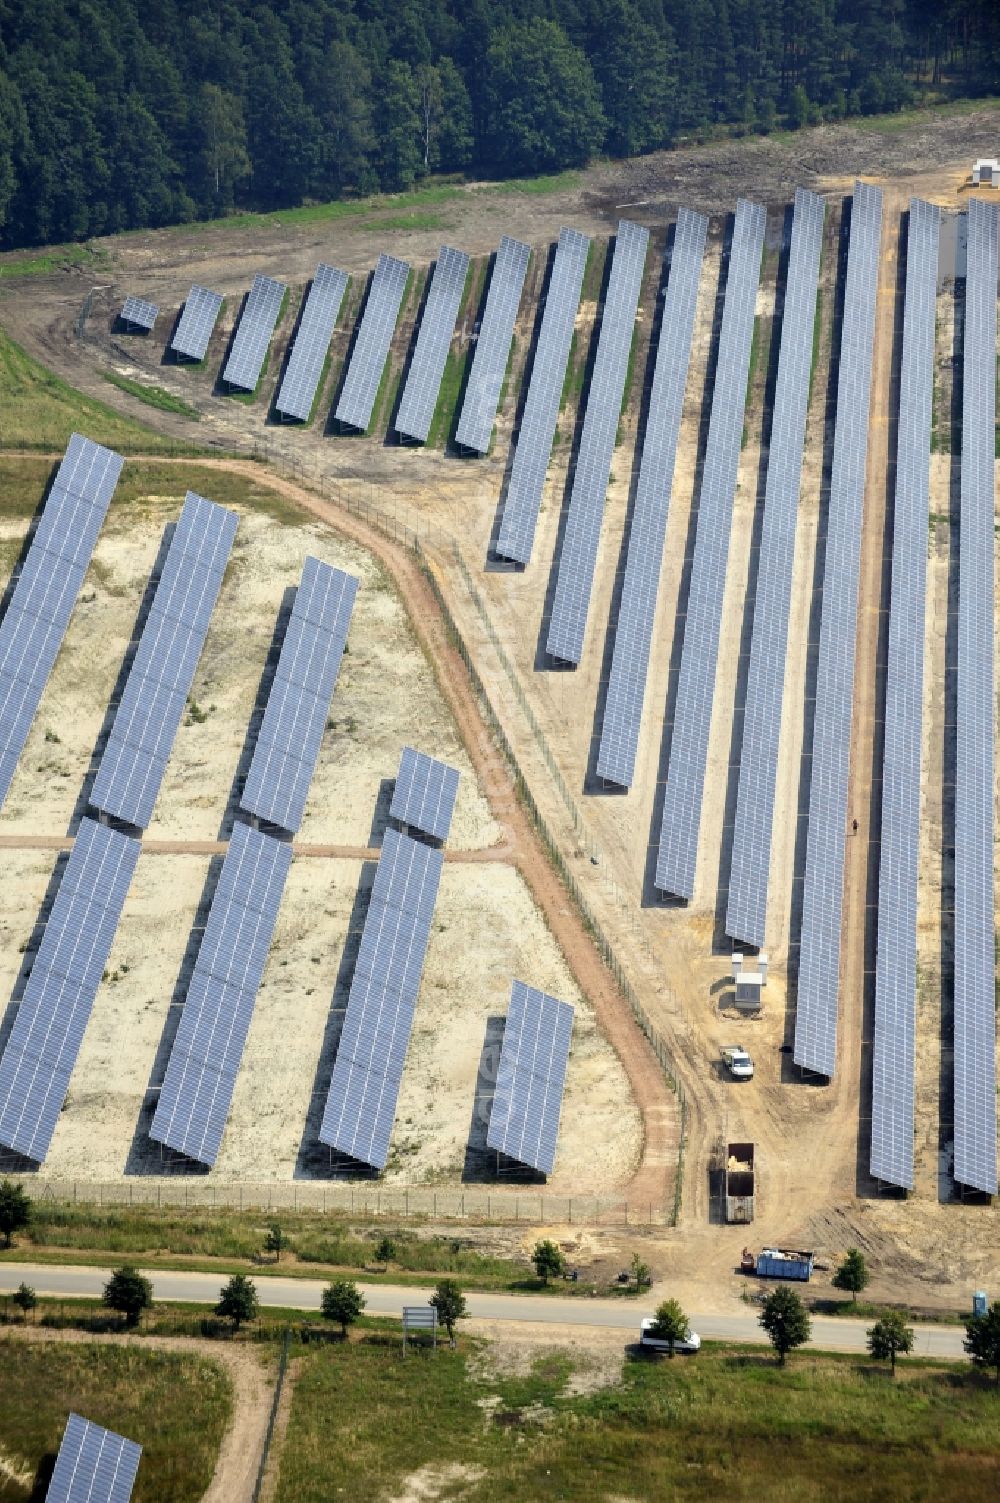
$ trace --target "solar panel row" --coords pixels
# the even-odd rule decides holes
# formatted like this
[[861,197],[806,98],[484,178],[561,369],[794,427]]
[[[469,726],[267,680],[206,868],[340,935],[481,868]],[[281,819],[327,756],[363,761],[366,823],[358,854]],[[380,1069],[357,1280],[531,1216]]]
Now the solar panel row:
[[348,1000],[346,1013],[319,1134],[320,1141],[333,1149],[380,1170],[385,1168],[401,1081],[442,868],[443,852],[390,829],[385,835]]
[[486,1146],[543,1173],[551,1174],[554,1164],[574,1013],[573,1006],[514,979],[506,1020]]
[[275,405],[279,413],[305,422],[309,419],[340,309],[349,281],[348,274],[320,262],[314,277],[300,320],[295,339]]
[[195,361],[203,360],[224,300],[222,295],[196,284],[191,288],[170,347],[178,354]]
[[955,1121],[954,1178],[960,1185],[995,1195],[997,1188],[995,928],[994,921],[994,611],[995,459],[998,226],[996,207],[974,197],[969,204],[963,376],[963,408],[960,516],[957,680],[957,749],[955,795],[954,1082]]
[[696,536],[655,875],[657,889],[689,899],[693,896],[704,782],[734,498],[741,445],[757,290],[760,276],[766,214],[761,207],[741,199],[737,206],[727,281],[705,463],[701,481]]
[[403,749],[389,812],[390,817],[442,841],[448,839],[460,777],[459,770],[406,745]]
[[836,1060],[844,860],[856,637],[858,582],[868,436],[874,323],[882,216],[882,195],[879,189],[858,181],[853,198],[838,378],[837,415],[829,502],[815,701],[810,791],[793,1058],[798,1066],[832,1077]]
[[150,821],[176,734],[179,727],[231,550],[238,520],[236,514],[188,491],[90,796],[91,804],[141,829]]
[[482,323],[473,358],[461,415],[456,431],[456,444],[485,455],[489,447],[510,352],[514,328],[530,257],[530,247],[505,235],[502,239],[496,255]]
[[40,1163],[46,1157],[108,957],[139,853],[139,842],[85,818],[81,824],[60,883],[0,1066],[0,1143]]
[[395,427],[400,434],[420,442],[427,440],[436,405],[442,377],[468,274],[469,258],[465,253],[443,245],[434,268],[413,356],[400,402]]
[[121,312],[120,317],[123,322],[135,328],[139,328],[149,331],[154,327],[159,311],[158,306],[141,298],[134,296],[130,296],[125,299]]
[[140,1445],[72,1412],[68,1418],[46,1495],[46,1503],[129,1503],[142,1453]]
[[241,801],[243,809],[290,832],[299,830],[347,637],[358,586],[357,578],[310,557],[305,562]]
[[605,502],[622,403],[649,238],[648,229],[622,220],[619,225],[568,510],[546,642],[549,657],[578,665],[582,655]]
[[151,1139],[210,1167],[216,1162],[292,856],[291,846],[239,823],[234,828],[187,993],[150,1130]]
[[546,299],[495,550],[500,557],[524,564],[529,563],[558,414],[568,358],[590,246],[589,238],[565,228],[561,232]]
[[274,330],[279,317],[286,288],[283,283],[257,273],[254,279],[231,351],[223,372],[223,379],[228,385],[252,392],[256,389]]
[[741,942],[763,948],[765,936],[777,765],[782,716],[793,563],[814,335],[814,326],[825,207],[822,199],[804,189],[797,190],[783,312],[764,505],[727,908],[726,934]]
[[935,205],[911,199],[907,240],[904,321],[893,521],[888,653],[887,657],[873,1061],[873,1083],[870,1168],[875,1179],[913,1189],[918,849],[919,845],[923,664],[931,422],[940,211]]
[[410,272],[409,264],[383,254],[376,266],[345,379],[335,412],[336,420],[364,432],[368,428]]
[[693,327],[708,223],[706,217],[681,207],[676,226],[640,465],[597,762],[597,776],[629,789],[633,778],[642,716],[676,452],[689,365]]
[[0,808],[5,800],[43,692],[60,647],[123,464],[121,456],[74,433],[58,470],[0,628]]

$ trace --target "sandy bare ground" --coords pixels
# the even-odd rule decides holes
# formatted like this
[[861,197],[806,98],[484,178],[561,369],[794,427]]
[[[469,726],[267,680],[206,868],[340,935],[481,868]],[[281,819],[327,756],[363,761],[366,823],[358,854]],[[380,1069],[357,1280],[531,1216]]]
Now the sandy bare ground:
[[19,1341],[62,1343],[93,1343],[136,1346],[141,1349],[189,1352],[211,1361],[225,1369],[231,1381],[233,1408],[232,1418],[223,1439],[213,1479],[201,1503],[250,1503],[257,1477],[273,1395],[275,1371],[263,1363],[255,1347],[193,1338],[96,1334],[71,1330],[51,1330],[16,1325],[5,1328],[5,1337]]

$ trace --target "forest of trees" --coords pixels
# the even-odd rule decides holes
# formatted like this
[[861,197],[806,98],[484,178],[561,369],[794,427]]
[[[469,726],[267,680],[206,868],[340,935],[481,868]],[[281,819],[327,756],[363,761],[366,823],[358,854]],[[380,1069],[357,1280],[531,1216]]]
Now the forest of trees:
[[371,192],[405,190],[428,174],[529,175],[581,165],[600,151],[616,156],[644,153],[718,126],[748,132],[901,109],[927,84],[967,95],[1000,92],[1000,4],[995,0],[273,0],[151,0],[0,0],[0,247],[8,248],[221,215],[240,207],[271,209]]

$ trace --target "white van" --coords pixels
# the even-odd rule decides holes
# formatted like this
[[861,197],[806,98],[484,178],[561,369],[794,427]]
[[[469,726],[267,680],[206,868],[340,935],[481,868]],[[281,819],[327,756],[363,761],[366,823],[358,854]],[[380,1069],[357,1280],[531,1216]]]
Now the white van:
[[[640,1334],[640,1346],[650,1350],[669,1352],[669,1342],[651,1334],[656,1323],[655,1318],[649,1317],[641,1319]],[[677,1341],[674,1345],[674,1350],[676,1354],[693,1355],[699,1351],[701,1344],[701,1338],[696,1332],[690,1331],[686,1341]]]

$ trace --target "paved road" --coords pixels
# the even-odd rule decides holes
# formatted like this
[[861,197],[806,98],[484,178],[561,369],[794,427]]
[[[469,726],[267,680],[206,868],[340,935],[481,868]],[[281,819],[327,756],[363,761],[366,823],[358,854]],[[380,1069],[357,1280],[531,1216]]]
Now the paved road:
[[[591,1327],[621,1331],[624,1341],[637,1337],[640,1314],[652,1312],[632,1301],[469,1292],[467,1296],[470,1317],[481,1320],[536,1323],[570,1328]],[[6,1262],[0,1262],[0,1294],[13,1291],[24,1280],[42,1296],[99,1297],[111,1271],[103,1268]],[[283,1277],[255,1271],[254,1278],[261,1305],[314,1311],[319,1308],[323,1281]],[[218,1274],[182,1271],[151,1272],[155,1299],[215,1304],[223,1278]],[[750,1310],[717,1315],[689,1312],[692,1327],[705,1339],[758,1343],[764,1340],[755,1314]],[[813,1317],[813,1346],[824,1349],[851,1352],[865,1351],[867,1323],[861,1320]],[[360,1283],[370,1314],[400,1316],[403,1304],[420,1304],[428,1298],[432,1290],[401,1286]],[[914,1354],[940,1358],[963,1358],[961,1327],[920,1325],[915,1327]]]

